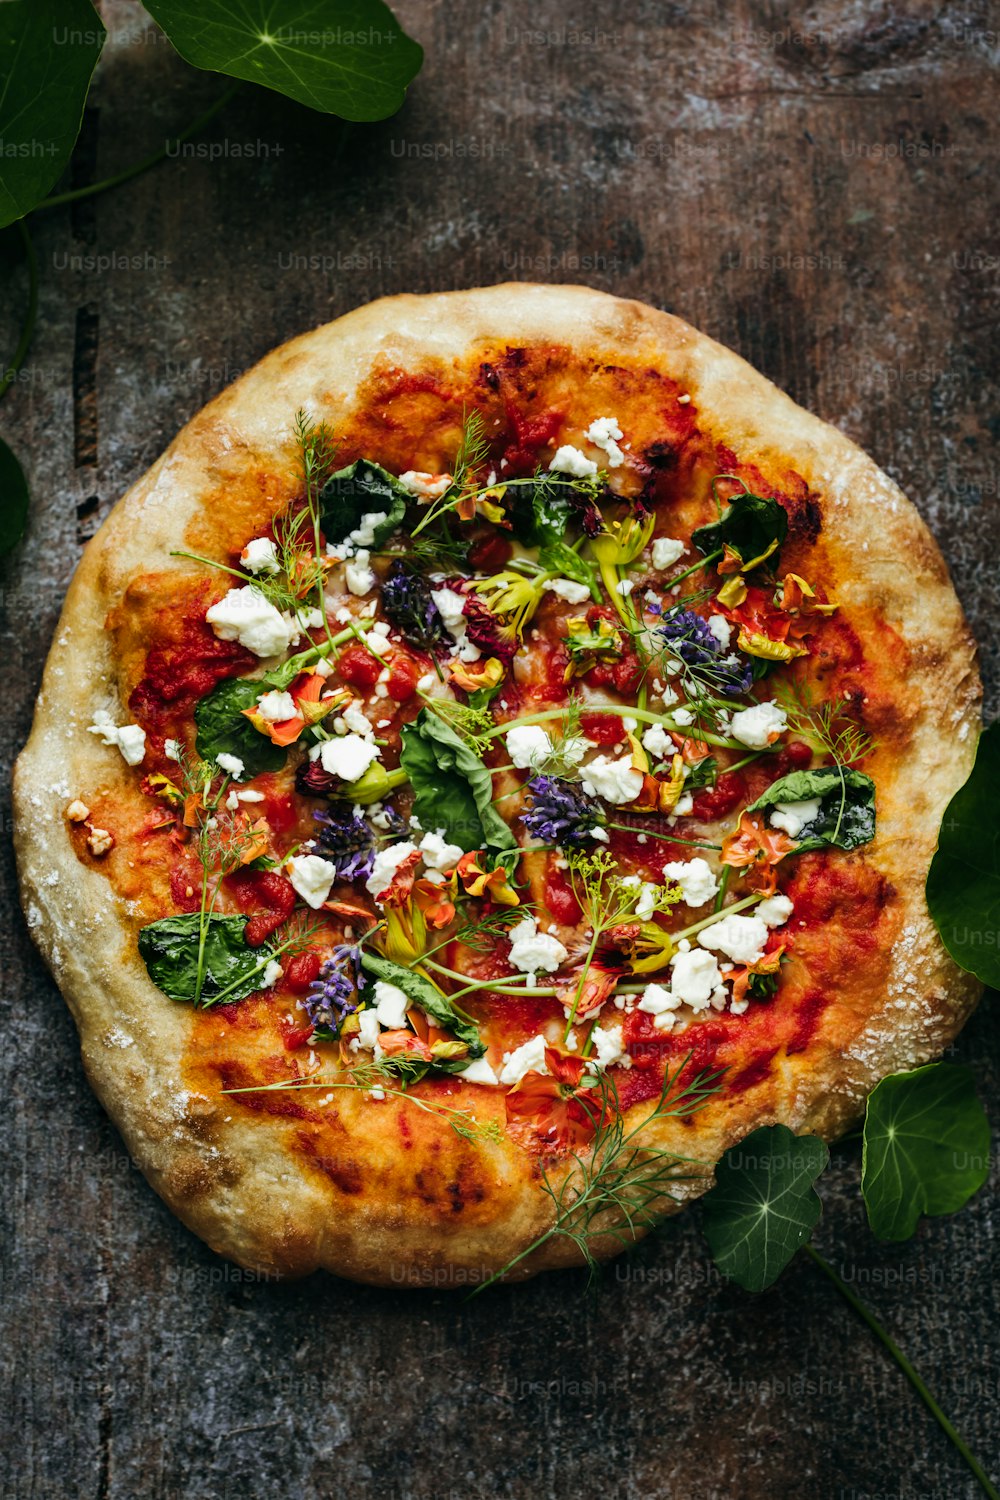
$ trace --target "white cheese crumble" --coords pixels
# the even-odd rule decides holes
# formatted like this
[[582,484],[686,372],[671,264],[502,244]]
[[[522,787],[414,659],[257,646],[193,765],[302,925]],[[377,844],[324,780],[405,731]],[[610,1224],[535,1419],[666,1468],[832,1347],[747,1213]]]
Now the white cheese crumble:
[[591,460],[577,447],[569,443],[558,448],[549,465],[550,471],[567,473],[575,477],[592,477],[598,473],[598,465]]
[[374,588],[376,581],[376,576],[373,570],[368,566],[370,554],[366,549],[360,549],[353,560],[347,563],[345,570],[345,582],[350,593],[358,597],[366,595]]
[[750,749],[763,750],[787,729],[787,719],[784,710],[770,700],[743,710],[733,715],[731,723],[731,734]]
[[698,935],[698,942],[702,947],[718,951],[737,963],[752,964],[763,956],[768,930],[764,922],[755,915],[738,914],[724,915],[720,920],[703,929]]
[[496,1073],[485,1055],[474,1060],[457,1076],[464,1081],[484,1085],[496,1085],[499,1081]]
[[240,588],[230,589],[224,598],[209,608],[205,618],[220,639],[235,640],[259,657],[264,658],[281,654],[286,650],[295,631],[294,625],[273,606],[255,586],[247,585]]
[[376,528],[388,519],[388,512],[383,511],[364,514],[358,528],[350,532],[349,539],[361,548],[369,548],[374,545]]
[[267,538],[257,538],[250,541],[240,554],[240,562],[246,570],[254,575],[265,574],[272,575],[278,573],[280,568],[274,541]]
[[616,417],[601,417],[592,422],[585,435],[594,445],[602,449],[606,454],[609,469],[621,466],[625,456],[619,444],[624,435]]
[[528,1071],[548,1073],[544,1055],[547,1040],[544,1035],[539,1034],[504,1056],[504,1064],[499,1076],[499,1083],[509,1085],[516,1084]]
[[98,735],[106,746],[118,748],[125,762],[130,766],[135,766],[141,763],[145,756],[146,742],[145,731],[137,724],[117,726],[106,710],[100,710],[95,716],[94,723],[89,726],[88,732]]
[[506,733],[505,744],[513,766],[517,769],[533,769],[543,762],[552,752],[552,743],[548,735],[542,727],[537,725],[527,725],[513,728]]
[[693,908],[700,907],[715,897],[718,891],[717,882],[707,861],[698,856],[688,861],[669,862],[662,867],[664,877],[668,880],[674,882],[680,887],[685,904]]
[[273,987],[283,976],[283,969],[280,963],[276,959],[271,959],[264,968],[261,978],[261,988],[266,989]]
[[311,909],[319,909],[327,899],[336,874],[335,865],[317,855],[310,854],[291,857],[286,864],[289,879],[293,887]]
[[614,805],[621,805],[634,800],[641,793],[643,785],[643,773],[635,769],[626,761],[602,755],[596,757],[581,769],[581,778],[584,791],[589,795],[598,795]]
[[443,835],[443,830],[439,830],[425,833],[419,845],[425,867],[432,871],[450,871],[456,866],[464,851],[460,846],[447,842]]
[[166,739],[164,742],[164,754],[166,758],[176,762],[180,760],[182,752],[182,744],[179,740],[173,739]]
[[562,578],[548,580],[544,586],[545,591],[551,592],[571,604],[579,604],[590,598],[590,588],[585,584]]
[[762,901],[755,909],[755,915],[770,928],[779,927],[787,921],[793,910],[793,901],[784,894],[778,893]]
[[270,691],[263,694],[256,704],[257,711],[261,718],[270,723],[277,723],[284,722],[297,716],[298,710],[294,699],[288,691]]
[[707,620],[708,628],[724,650],[729,648],[733,628],[722,614],[711,614]]
[[792,838],[798,837],[804,827],[813,822],[819,815],[821,807],[821,798],[813,798],[799,801],[775,804],[769,819],[771,826],[786,832]]
[[709,1005],[714,993],[721,986],[721,976],[716,959],[710,953],[703,950],[696,949],[685,952],[677,952],[672,961],[671,990],[681,1003],[688,1004],[695,1012],[703,1010]]
[[463,594],[448,587],[431,590],[431,597],[446,628],[455,640],[460,640],[465,636],[466,625],[464,614],[465,599]]
[[222,770],[238,780],[244,775],[245,765],[241,758],[226,752],[222,752],[215,757],[216,763]]
[[374,1009],[366,1009],[358,1013],[359,1029],[355,1040],[358,1047],[368,1050],[374,1049],[377,1045],[380,1028],[378,1017]]
[[662,758],[673,754],[675,746],[667,731],[660,725],[652,725],[643,732],[642,739],[643,747],[653,756]]
[[525,917],[509,931],[510,945],[510,961],[513,967],[523,974],[534,974],[537,970],[554,971],[568,958],[567,948],[552,934],[539,932],[535,918]]
[[391,983],[379,980],[374,985],[375,1013],[381,1025],[388,1029],[399,1029],[405,1025],[407,1011],[411,1003],[404,991]]
[[660,571],[665,570],[678,560],[686,550],[685,543],[677,539],[666,537],[657,537],[652,544],[652,560],[654,568]]
[[623,1027],[619,1024],[605,1028],[595,1027],[591,1035],[592,1044],[597,1055],[593,1060],[598,1070],[620,1063],[630,1067],[631,1061],[627,1054],[623,1039]]
[[341,738],[323,742],[319,758],[324,770],[349,784],[358,781],[380,755],[379,747],[372,741],[352,732]]
[[647,985],[637,1006],[638,1010],[656,1016],[669,1012],[676,1011],[682,1003],[679,997],[669,990],[655,982]]
[[452,475],[448,473],[432,474],[428,472],[409,470],[399,476],[399,483],[411,494],[422,500],[432,500],[440,498],[445,494],[452,482]]
[[375,854],[372,871],[366,882],[366,888],[369,893],[376,897],[388,888],[397,869],[407,858],[417,850],[417,846],[411,841],[404,841],[397,844],[381,849]]

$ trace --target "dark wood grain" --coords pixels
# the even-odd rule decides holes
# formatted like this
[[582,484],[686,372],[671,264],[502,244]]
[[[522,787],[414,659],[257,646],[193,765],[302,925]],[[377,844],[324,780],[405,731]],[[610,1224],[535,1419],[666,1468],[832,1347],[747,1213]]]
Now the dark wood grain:
[[[427,49],[427,64],[396,120],[348,129],[247,89],[198,141],[196,151],[101,199],[33,222],[43,277],[40,323],[28,370],[2,406],[0,426],[25,463],[35,496],[29,537],[3,573],[4,761],[22,744],[61,598],[87,535],[194,411],[275,343],[381,294],[523,279],[585,282],[672,309],[743,354],[802,402],[850,433],[904,486],[937,532],[981,644],[992,710],[998,682],[996,383],[997,202],[992,55],[999,20],[983,4],[867,6],[831,0],[792,20],[784,6],[612,1],[571,15],[554,0],[468,6],[401,0],[398,14]],[[721,1283],[708,1264],[694,1212],[614,1269],[594,1298],[572,1274],[466,1303],[440,1291],[376,1293],[322,1278],[286,1288],[257,1284],[217,1260],[170,1216],[135,1171],[84,1081],[71,1022],[20,921],[8,846],[3,897],[5,1315],[2,1496],[239,1500],[360,1494],[381,1500],[561,1496],[703,1500],[972,1496],[977,1491],[959,1459],[871,1338],[810,1264],[797,1261],[773,1291],[751,1298]],[[997,1175],[965,1213],[924,1225],[911,1244],[879,1248],[864,1225],[856,1147],[836,1150],[817,1243],[912,1354],[977,1452],[995,1467],[1000,1438],[997,1396]],[[185,67],[126,0],[100,6],[115,37],[98,75],[74,181],[121,168],[205,108],[222,84]],[[957,1046],[995,1108],[1000,1052],[990,1010],[982,1009]],[[12,271],[0,331],[12,349],[24,271]]]

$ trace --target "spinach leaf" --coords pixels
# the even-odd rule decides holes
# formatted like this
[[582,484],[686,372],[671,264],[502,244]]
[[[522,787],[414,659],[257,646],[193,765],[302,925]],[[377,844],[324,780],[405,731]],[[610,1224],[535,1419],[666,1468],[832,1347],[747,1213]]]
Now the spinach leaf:
[[971,1069],[958,1064],[940,1063],[885,1077],[869,1096],[865,1118],[862,1166],[862,1191],[871,1228],[882,1240],[905,1241],[914,1233],[921,1214],[938,1215],[956,1212],[986,1181],[989,1166],[990,1132],[985,1112],[976,1095]]
[[469,1047],[469,1058],[434,1061],[433,1066],[448,1071],[456,1071],[452,1064],[464,1069],[469,1060],[482,1056],[487,1049],[481,1040],[477,1023],[459,1008],[430,981],[416,972],[368,950],[362,950],[361,958],[362,968],[376,978],[395,985],[438,1026],[450,1032]]
[[600,602],[601,595],[595,570],[565,540],[573,524],[579,522],[579,513],[571,498],[575,490],[569,481],[546,480],[520,498],[513,517],[513,531],[522,545],[539,549],[538,562],[546,570],[590,587],[595,602]]
[[77,138],[91,78],[107,33],[101,19],[88,0],[23,0],[0,5],[0,57],[3,61],[4,85],[0,95],[0,140],[3,144],[3,173],[0,185],[0,228],[29,213],[43,199],[64,171]]
[[480,758],[455,732],[430,710],[424,709],[414,722],[403,727],[400,761],[413,787],[415,813],[426,831],[443,830],[446,838],[466,851],[487,847],[497,850],[516,848],[516,842],[509,828],[494,806],[492,777]]
[[284,94],[309,108],[356,121],[380,120],[394,113],[402,104],[406,88],[421,67],[423,50],[402,31],[391,12],[380,0],[337,0],[336,5],[306,0],[196,0],[149,0],[147,8],[183,58],[194,66],[240,78]]
[[691,542],[705,555],[715,553],[727,545],[737,553],[744,564],[760,559],[776,543],[770,557],[774,559],[787,534],[787,512],[777,500],[745,492],[733,496],[719,520],[694,529]]
[[[241,1000],[262,986],[263,971],[272,955],[271,949],[247,947],[244,936],[247,918],[241,915],[225,916],[213,914],[206,918],[205,966],[199,1006],[203,1008],[219,1002],[230,1003]],[[138,935],[138,947],[152,981],[172,1000],[194,1004],[197,982],[201,914],[196,912],[161,919],[142,928]]]
[[337,543],[347,539],[351,531],[358,528],[365,514],[384,513],[387,519],[373,528],[373,547],[379,548],[403,520],[410,497],[400,485],[397,478],[375,463],[364,458],[333,474],[327,481],[320,495],[321,524],[327,540]]
[[194,712],[197,754],[204,760],[214,762],[220,753],[238,756],[244,762],[246,778],[281,769],[286,762],[287,750],[274,744],[257,730],[241,711],[253,706],[266,684],[253,679],[236,678],[222,681],[197,703]]
[[16,546],[25,530],[29,505],[29,494],[26,480],[18,460],[6,443],[0,440],[0,555],[6,554]]
[[994,724],[980,737],[975,764],[968,780],[952,799],[944,814],[938,844],[927,879],[926,894],[930,913],[947,950],[956,963],[991,987],[1000,987],[1000,826],[997,819],[997,787],[1000,783],[1000,724]]
[[821,805],[817,817],[796,835],[797,853],[829,847],[851,850],[871,841],[875,834],[875,784],[866,774],[850,769],[833,766],[811,771],[794,772],[773,783],[747,810],[752,812],[771,807],[778,803],[790,803],[820,799]]
[[726,1152],[716,1171],[716,1186],[705,1196],[703,1227],[718,1270],[747,1290],[762,1291],[774,1282],[821,1218],[822,1205],[812,1185],[830,1160],[827,1145],[814,1135],[797,1137],[786,1127],[779,1124],[759,1128]]

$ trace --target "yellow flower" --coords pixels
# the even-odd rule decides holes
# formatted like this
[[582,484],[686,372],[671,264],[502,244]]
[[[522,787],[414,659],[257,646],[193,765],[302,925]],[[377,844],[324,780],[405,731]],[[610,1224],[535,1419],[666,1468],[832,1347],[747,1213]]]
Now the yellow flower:
[[750,632],[743,626],[739,631],[738,642],[739,647],[752,656],[771,661],[789,661],[797,657],[808,655],[808,648],[772,639],[757,632]]

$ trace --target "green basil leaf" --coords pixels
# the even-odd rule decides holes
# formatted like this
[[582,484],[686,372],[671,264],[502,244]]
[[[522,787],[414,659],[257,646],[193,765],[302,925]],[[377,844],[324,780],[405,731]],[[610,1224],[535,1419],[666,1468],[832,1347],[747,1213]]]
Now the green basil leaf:
[[0,556],[8,553],[17,545],[24,533],[29,505],[29,491],[23,471],[17,458],[7,444],[0,440]]
[[513,533],[524,546],[538,548],[538,563],[547,571],[583,584],[590,588],[595,601],[600,603],[601,595],[595,569],[581,557],[565,540],[572,526],[579,523],[579,514],[570,497],[575,490],[571,482],[553,479],[533,488],[529,496],[519,495],[513,518]]
[[[205,965],[199,1006],[203,1008],[218,1003],[231,1003],[241,1000],[262,987],[263,970],[273,954],[269,948],[249,948],[244,939],[247,917],[212,914],[206,918]],[[197,985],[201,914],[196,912],[161,919],[142,928],[138,935],[138,947],[152,981],[172,1000],[194,1004]]]
[[488,847],[497,850],[516,848],[516,842],[509,828],[493,804],[493,787],[491,774],[473,750],[433,712],[424,708],[414,722],[403,727],[400,761],[410,780],[414,794],[414,810],[425,831],[443,830],[445,838],[467,851]]
[[422,66],[423,50],[403,32],[391,11],[378,0],[243,0],[148,0],[147,8],[181,56],[193,66],[252,82],[283,94],[312,109],[354,121],[380,121],[400,109],[407,87]]
[[8,0],[0,6],[0,72],[5,80],[0,96],[0,136],[3,170],[0,186],[0,228],[30,212],[48,193],[66,167],[78,135],[90,81],[107,33],[90,0]]
[[469,1058],[435,1061],[433,1067],[447,1071],[456,1071],[453,1062],[463,1069],[469,1060],[482,1056],[487,1049],[480,1039],[478,1024],[455,1004],[425,977],[378,954],[362,949],[361,966],[376,978],[395,985],[437,1025],[449,1031],[459,1040],[469,1046]]
[[753,812],[780,804],[820,799],[821,806],[815,819],[804,826],[796,837],[797,853],[831,847],[850,850],[870,842],[875,837],[875,783],[863,773],[845,767],[842,771],[834,766],[811,771],[794,772],[773,783],[747,810]]
[[197,754],[204,760],[214,762],[220,753],[238,756],[244,763],[246,779],[250,779],[260,774],[280,770],[285,764],[288,750],[274,744],[257,730],[243,714],[243,710],[254,705],[266,684],[252,679],[236,678],[222,681],[197,703],[194,712]]
[[989,1167],[990,1131],[985,1112],[976,1095],[972,1071],[961,1064],[939,1063],[885,1077],[869,1095],[863,1134],[862,1189],[871,1228],[880,1239],[902,1241],[913,1235],[920,1216],[955,1213],[985,1183]]
[[398,479],[380,466],[366,459],[360,459],[332,475],[325,484],[320,496],[321,523],[327,540],[337,543],[347,539],[351,531],[357,529],[366,514],[383,513],[387,518],[373,528],[373,547],[379,548],[404,519],[410,496],[399,484]]
[[761,557],[774,542],[778,545],[769,560],[773,566],[776,561],[777,553],[786,538],[788,522],[785,508],[773,498],[744,493],[733,496],[719,520],[694,529],[691,542],[706,556],[728,545],[747,563]]
[[971,776],[948,804],[940,829],[938,846],[927,877],[926,894],[930,913],[947,950],[956,963],[991,987],[1000,988],[1000,851],[996,807],[996,790],[1000,782],[1000,724],[994,724],[981,735]]
[[716,1186],[705,1196],[703,1227],[716,1265],[723,1274],[749,1291],[761,1291],[772,1284],[808,1237],[821,1216],[822,1204],[812,1185],[830,1160],[827,1145],[815,1136],[797,1136],[781,1124],[759,1127],[726,1153],[716,1170]]

